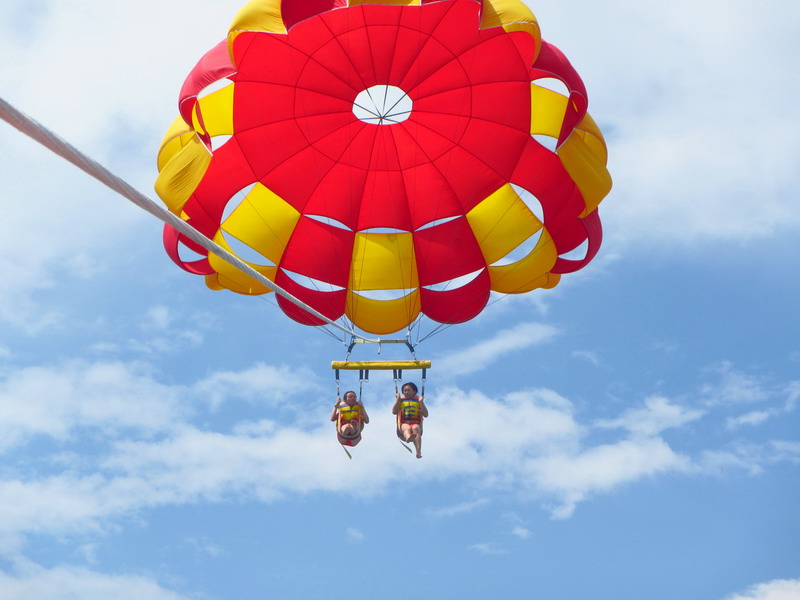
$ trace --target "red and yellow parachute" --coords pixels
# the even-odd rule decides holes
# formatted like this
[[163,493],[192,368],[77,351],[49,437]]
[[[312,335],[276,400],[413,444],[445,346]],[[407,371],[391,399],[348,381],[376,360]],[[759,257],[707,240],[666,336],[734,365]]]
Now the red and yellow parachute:
[[[224,248],[240,254],[252,268],[332,320],[345,316],[363,331],[382,335],[404,329],[422,313],[438,323],[458,323],[474,318],[486,305],[490,292],[517,293],[556,286],[561,275],[584,267],[597,253],[602,236],[597,206],[611,189],[604,138],[587,111],[586,89],[574,69],[556,48],[542,40],[534,14],[519,0],[251,0],[236,17],[226,40],[203,57],[185,82],[180,97],[180,116],[169,130],[159,151],[156,190],[169,209]],[[270,291],[167,225],[164,237],[169,256],[187,271],[205,276],[208,287],[258,295]],[[278,303],[291,318],[316,326],[320,320],[279,296]],[[546,79],[560,81],[568,92],[562,95],[536,83]],[[577,261],[562,257],[582,245],[586,255]],[[208,86],[219,81],[228,84],[201,97]],[[187,261],[183,248],[201,255]]]

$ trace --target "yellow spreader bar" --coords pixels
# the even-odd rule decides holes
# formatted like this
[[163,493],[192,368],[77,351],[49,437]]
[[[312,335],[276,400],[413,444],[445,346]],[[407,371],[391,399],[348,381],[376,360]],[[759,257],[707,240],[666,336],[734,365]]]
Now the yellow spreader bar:
[[389,370],[426,369],[431,368],[431,361],[412,360],[406,361],[332,361],[330,368],[340,370]]

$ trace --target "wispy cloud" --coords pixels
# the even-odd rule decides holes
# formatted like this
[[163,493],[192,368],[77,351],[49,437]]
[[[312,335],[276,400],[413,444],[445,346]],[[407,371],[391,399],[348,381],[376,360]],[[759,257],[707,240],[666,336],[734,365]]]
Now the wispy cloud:
[[195,551],[199,553],[214,557],[220,556],[225,552],[222,548],[207,537],[189,537],[184,540],[184,543]]
[[800,400],[800,381],[792,381],[785,387],[784,391],[786,395],[786,399],[785,408],[786,412],[791,412],[795,410]]
[[539,457],[528,461],[527,468],[541,490],[547,491],[559,500],[551,512],[555,518],[566,518],[572,515],[578,503],[593,494],[607,492],[618,486],[661,473],[685,471],[691,464],[690,459],[676,452],[659,438],[651,439],[627,440],[588,448],[576,454],[557,454]]
[[728,406],[733,409],[750,404],[761,404],[766,406],[758,410],[753,410],[726,418],[726,427],[733,430],[743,427],[752,427],[761,425],[773,418],[788,414],[794,411],[800,398],[800,382],[795,381],[780,385],[770,383],[766,376],[751,375],[736,370],[731,363],[723,362],[711,371],[719,375],[719,381],[703,385],[700,396],[707,406]]
[[360,542],[364,540],[365,536],[359,529],[348,527],[345,532],[348,539],[353,541]]
[[726,427],[730,429],[735,429],[744,426],[755,426],[763,423],[777,414],[777,411],[752,411],[736,417],[729,417],[726,421]]
[[667,354],[671,354],[676,352],[681,348],[677,343],[670,341],[663,340],[659,340],[652,343],[651,345],[652,349]]
[[504,515],[506,519],[510,521],[512,525],[512,528],[510,534],[523,540],[526,540],[530,538],[531,534],[530,530],[525,526],[525,522],[516,513],[510,512]]
[[762,473],[766,467],[774,464],[786,462],[800,464],[800,443],[791,441],[773,440],[765,443],[735,442],[718,449],[704,451],[697,456],[692,468],[704,474],[723,475],[736,471],[741,471],[754,475]]
[[142,328],[147,329],[164,330],[168,328],[173,321],[173,317],[169,308],[162,305],[157,305],[149,308],[146,313],[145,318],[142,323]]
[[717,374],[719,378],[717,382],[706,384],[702,387],[701,393],[706,403],[711,405],[726,404],[742,404],[762,402],[770,398],[770,391],[766,388],[766,383],[762,378],[736,370],[731,362],[724,361],[708,371]]
[[240,399],[256,403],[272,403],[280,401],[296,393],[319,389],[319,385],[313,372],[305,368],[279,367],[259,363],[239,371],[220,371],[210,375],[193,386],[193,391],[205,399],[215,411],[224,401]]
[[797,600],[800,596],[800,579],[780,579],[755,585],[745,591],[728,596],[725,600]]
[[499,555],[506,554],[507,551],[499,547],[493,541],[488,543],[478,543],[468,546],[468,549],[484,555]]
[[601,364],[601,360],[597,353],[591,351],[585,350],[577,350],[572,352],[572,356],[580,359],[585,360],[591,363],[595,366],[599,366]]
[[477,372],[487,367],[507,354],[536,345],[546,343],[558,335],[559,330],[552,326],[539,323],[530,322],[519,324],[512,328],[499,331],[494,337],[479,342],[465,349],[437,359],[437,371],[451,377]]
[[704,411],[686,408],[673,403],[668,399],[657,395],[644,400],[644,406],[627,410],[620,417],[615,419],[598,421],[595,425],[601,428],[624,428],[636,435],[645,436],[655,436],[667,429],[679,427],[700,418],[704,415]]
[[424,512],[430,516],[435,517],[443,517],[447,518],[462,514],[471,512],[488,504],[489,504],[490,500],[485,498],[475,500],[461,503],[451,506],[434,509],[429,509]]
[[511,534],[521,539],[525,540],[530,538],[531,534],[530,530],[524,527],[520,526],[516,526],[511,530]]

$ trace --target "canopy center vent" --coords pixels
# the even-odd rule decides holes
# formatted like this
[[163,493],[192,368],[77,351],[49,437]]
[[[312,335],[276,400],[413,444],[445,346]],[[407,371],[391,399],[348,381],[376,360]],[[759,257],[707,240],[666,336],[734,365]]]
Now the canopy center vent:
[[354,101],[353,112],[358,119],[365,122],[378,125],[390,125],[404,121],[409,118],[413,105],[411,98],[401,89],[395,86],[387,85],[377,85],[361,91]]

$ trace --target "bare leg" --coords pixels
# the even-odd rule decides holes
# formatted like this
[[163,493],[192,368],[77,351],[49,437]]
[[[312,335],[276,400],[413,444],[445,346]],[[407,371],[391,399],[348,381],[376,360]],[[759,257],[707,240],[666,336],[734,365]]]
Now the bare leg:
[[411,438],[413,441],[416,451],[416,455],[417,459],[422,458],[421,449],[421,428],[419,424],[415,424],[411,426],[412,433]]

